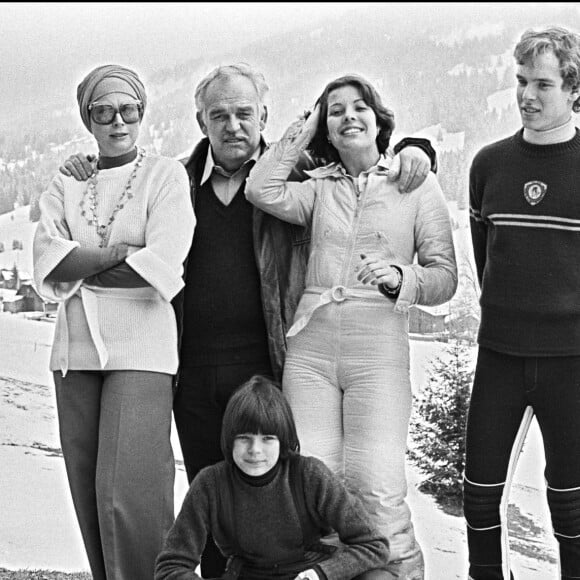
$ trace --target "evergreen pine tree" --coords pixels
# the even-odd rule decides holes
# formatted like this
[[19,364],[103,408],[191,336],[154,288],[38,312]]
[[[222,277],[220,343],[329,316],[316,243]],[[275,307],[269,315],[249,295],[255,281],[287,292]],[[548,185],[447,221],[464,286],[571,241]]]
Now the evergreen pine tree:
[[472,362],[473,348],[456,340],[447,344],[443,353],[434,359],[428,373],[428,382],[416,402],[411,419],[409,457],[427,477],[419,486],[421,490],[433,494],[436,498],[459,505],[461,498],[465,451],[465,429],[474,370]]

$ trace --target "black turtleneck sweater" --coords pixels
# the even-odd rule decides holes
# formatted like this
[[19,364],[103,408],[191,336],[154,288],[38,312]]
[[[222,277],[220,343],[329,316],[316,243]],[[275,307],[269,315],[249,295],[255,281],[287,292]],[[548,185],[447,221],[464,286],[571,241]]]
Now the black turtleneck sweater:
[[580,132],[577,128],[575,137],[567,142],[548,145],[534,145],[523,140],[523,130],[510,137],[483,148],[475,157],[470,170],[470,218],[474,253],[481,290],[481,320],[478,344],[503,353],[522,356],[563,356],[580,355]]

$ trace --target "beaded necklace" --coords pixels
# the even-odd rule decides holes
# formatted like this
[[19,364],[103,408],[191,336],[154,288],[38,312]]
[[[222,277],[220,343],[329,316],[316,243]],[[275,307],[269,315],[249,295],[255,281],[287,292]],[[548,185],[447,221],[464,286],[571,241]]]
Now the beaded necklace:
[[97,165],[94,174],[90,177],[88,186],[84,193],[80,204],[81,214],[90,226],[95,226],[97,235],[101,238],[99,245],[100,248],[106,247],[110,233],[110,226],[115,220],[117,213],[124,208],[126,202],[133,198],[132,186],[146,153],[143,148],[139,148],[134,167],[121,195],[113,211],[106,224],[99,224],[97,212],[98,206],[98,193],[96,187],[99,170]]

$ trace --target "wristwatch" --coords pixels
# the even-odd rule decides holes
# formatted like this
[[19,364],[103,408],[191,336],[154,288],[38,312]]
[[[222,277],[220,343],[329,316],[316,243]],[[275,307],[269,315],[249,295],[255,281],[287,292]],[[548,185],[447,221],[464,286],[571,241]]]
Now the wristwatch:
[[395,266],[391,266],[396,273],[398,278],[398,283],[394,288],[390,288],[383,283],[379,287],[380,291],[385,295],[392,298],[398,297],[402,286],[403,277],[402,272],[399,267]]

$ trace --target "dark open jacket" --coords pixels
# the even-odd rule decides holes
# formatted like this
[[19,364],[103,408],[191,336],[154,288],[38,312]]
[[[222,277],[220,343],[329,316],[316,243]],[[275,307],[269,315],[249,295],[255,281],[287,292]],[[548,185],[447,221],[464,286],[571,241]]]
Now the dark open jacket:
[[[254,207],[253,212],[253,232],[255,259],[260,277],[263,311],[268,334],[268,342],[272,369],[277,380],[281,380],[286,347],[286,333],[293,321],[294,313],[304,289],[304,282],[309,252],[309,244],[310,234],[308,229],[284,222]],[[196,147],[189,158],[182,160],[188,173],[190,180],[192,203],[195,207],[195,195],[200,186],[210,141],[205,137]],[[183,333],[184,291],[182,290],[173,301],[177,319],[179,344]],[[304,156],[303,164],[293,172],[292,179],[301,180],[306,178],[303,171],[315,167],[309,156]],[[262,151],[267,147],[264,140],[261,145]],[[187,259],[184,265],[186,275]],[[180,348],[180,360],[183,355]]]

